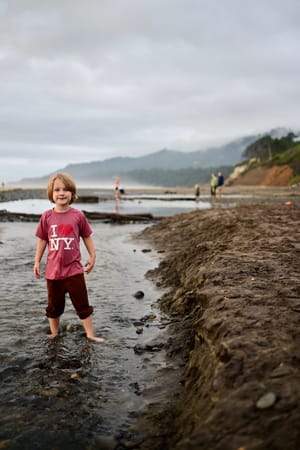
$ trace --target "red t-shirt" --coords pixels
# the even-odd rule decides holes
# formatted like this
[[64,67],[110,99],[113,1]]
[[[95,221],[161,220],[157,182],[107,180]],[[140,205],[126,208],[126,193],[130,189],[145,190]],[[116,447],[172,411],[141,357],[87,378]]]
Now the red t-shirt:
[[68,211],[59,213],[54,211],[54,209],[48,210],[43,213],[36,231],[36,236],[41,239],[47,241],[48,245],[48,253],[47,257],[45,279],[63,279],[75,275],[83,273],[84,271],[81,261],[80,244],[80,237],[87,237],[92,234],[92,230],[83,212],[71,207]]

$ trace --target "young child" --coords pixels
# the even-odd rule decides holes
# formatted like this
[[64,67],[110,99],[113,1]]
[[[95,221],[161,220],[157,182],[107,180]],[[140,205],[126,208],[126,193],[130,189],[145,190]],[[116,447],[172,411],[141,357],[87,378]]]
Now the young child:
[[[45,275],[48,293],[48,305],[46,309],[46,316],[48,316],[51,333],[50,337],[56,337],[59,332],[60,317],[63,313],[65,306],[65,294],[68,292],[77,314],[81,320],[88,339],[98,342],[104,342],[103,338],[96,337],[94,333],[92,318],[93,307],[89,305],[87,290],[83,271],[90,273],[95,265],[96,255],[93,240],[91,236],[92,230],[83,212],[70,206],[76,198],[76,186],[72,178],[66,173],[58,173],[49,179],[47,190],[49,200],[55,204],[55,208],[45,211],[42,215],[36,233],[38,239],[34,267],[34,274],[36,278],[40,278],[40,264],[47,245],[48,250]],[[90,257],[85,265],[85,270],[81,263],[80,238],[82,238]]]

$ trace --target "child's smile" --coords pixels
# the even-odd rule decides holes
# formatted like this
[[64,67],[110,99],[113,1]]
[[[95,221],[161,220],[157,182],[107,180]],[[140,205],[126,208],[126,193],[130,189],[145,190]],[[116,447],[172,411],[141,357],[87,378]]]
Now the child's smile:
[[72,198],[72,194],[71,191],[67,190],[67,189],[64,183],[58,178],[57,178],[54,183],[53,190],[53,200],[57,207],[64,209],[69,206],[70,203]]

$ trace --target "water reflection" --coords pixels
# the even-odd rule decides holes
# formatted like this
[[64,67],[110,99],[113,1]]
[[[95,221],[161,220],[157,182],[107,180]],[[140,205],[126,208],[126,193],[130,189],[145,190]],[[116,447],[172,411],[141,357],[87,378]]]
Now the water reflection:
[[[168,216],[185,212],[193,211],[198,209],[203,210],[213,207],[213,204],[209,198],[205,199],[204,198],[197,201],[193,200],[176,200],[160,199],[142,198],[140,199],[136,198],[121,199],[101,201],[98,203],[76,203],[76,208],[91,212],[101,212],[121,214],[151,214],[155,217]],[[40,214],[53,206],[48,200],[38,199],[27,200],[0,202],[0,209],[12,212],[23,213]]]

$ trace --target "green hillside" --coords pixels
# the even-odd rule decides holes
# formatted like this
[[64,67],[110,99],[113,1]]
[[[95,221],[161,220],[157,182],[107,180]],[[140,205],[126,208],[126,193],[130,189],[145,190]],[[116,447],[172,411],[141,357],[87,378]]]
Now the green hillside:
[[300,183],[300,143],[295,142],[295,136],[292,133],[279,139],[273,139],[269,136],[264,136],[253,143],[245,149],[243,156],[248,158],[245,162],[236,166],[234,171],[230,176],[228,180],[229,184],[242,184],[279,185],[294,185]]
[[300,183],[300,144],[297,145],[281,153],[279,153],[272,157],[270,161],[266,161],[264,164],[268,167],[268,166],[281,165],[289,165],[293,170],[293,177],[290,181],[290,184],[296,184]]
[[282,152],[276,154],[269,159],[266,159],[262,161],[259,159],[254,160],[249,167],[248,171],[249,170],[253,169],[259,166],[265,167],[267,168],[271,168],[275,166],[286,166],[286,165],[290,166],[293,172],[292,176],[289,180],[289,184],[291,185],[300,183],[300,144],[298,144]]

